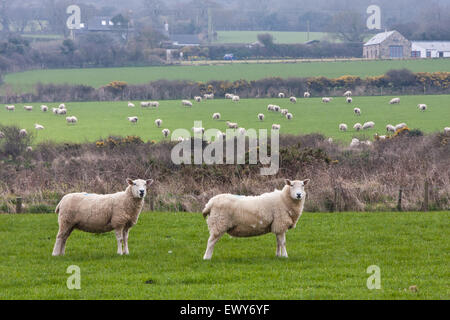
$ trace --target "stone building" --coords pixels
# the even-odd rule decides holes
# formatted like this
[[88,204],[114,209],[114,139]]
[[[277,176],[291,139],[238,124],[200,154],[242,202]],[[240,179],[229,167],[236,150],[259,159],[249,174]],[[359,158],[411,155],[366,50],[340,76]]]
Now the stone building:
[[411,42],[400,34],[400,33],[394,30],[392,31],[379,33],[372,37],[369,41],[364,44],[363,49],[363,57],[369,59],[392,59],[411,58]]

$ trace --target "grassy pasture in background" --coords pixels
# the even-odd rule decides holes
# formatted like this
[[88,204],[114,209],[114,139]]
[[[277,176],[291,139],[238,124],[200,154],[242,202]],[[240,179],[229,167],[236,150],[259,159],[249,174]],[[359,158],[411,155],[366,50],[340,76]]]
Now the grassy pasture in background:
[[144,67],[109,68],[60,69],[35,70],[9,74],[4,77],[5,84],[0,87],[0,92],[4,93],[7,85],[15,92],[32,92],[35,84],[39,83],[70,84],[80,84],[89,85],[97,88],[116,80],[124,81],[130,84],[141,84],[162,79],[171,80],[188,80],[195,81],[226,80],[233,81],[242,79],[249,80],[256,80],[271,77],[283,77],[281,78],[322,76],[335,78],[345,75],[352,75],[364,77],[384,74],[387,70],[406,68],[414,72],[427,72],[450,71],[450,59],[421,59],[419,60],[388,60],[372,61],[318,62],[250,64],[201,65],[195,66],[166,66]]
[[[139,101],[135,101],[136,107],[129,108],[126,101],[114,102],[66,102],[69,114],[78,117],[77,125],[68,125],[65,120],[65,116],[56,116],[51,111],[44,113],[40,111],[40,103],[35,103],[33,112],[24,111],[23,104],[17,104],[15,112],[9,112],[0,107],[0,125],[16,125],[36,134],[36,143],[49,140],[57,142],[93,142],[101,138],[106,138],[110,135],[120,136],[135,135],[140,136],[144,141],[153,140],[158,141],[163,139],[161,131],[165,127],[172,131],[181,128],[189,130],[194,126],[194,121],[202,121],[202,126],[206,129],[217,129],[223,131],[227,130],[226,121],[237,122],[240,127],[258,129],[270,129],[273,123],[281,124],[281,134],[295,134],[320,133],[348,143],[354,137],[373,140],[374,133],[385,134],[385,126],[389,123],[395,125],[404,121],[411,128],[417,128],[427,133],[442,131],[444,127],[449,126],[450,112],[449,95],[427,95],[425,96],[401,96],[401,104],[389,106],[388,102],[392,97],[385,96],[377,97],[353,97],[353,103],[347,104],[344,97],[336,97],[328,104],[322,103],[320,98],[299,98],[296,104],[290,103],[288,99],[242,99],[237,103],[223,99],[206,100],[200,103],[193,102],[193,108],[182,107],[180,100],[160,101],[160,108],[140,108]],[[267,104],[278,104],[282,108],[288,108],[295,118],[290,121],[279,113],[267,111]],[[352,128],[355,122],[363,123],[367,121],[375,121],[375,129],[357,132]],[[428,111],[420,112],[417,107],[418,102],[428,104]],[[349,130],[341,133],[337,127],[341,123],[347,123]],[[139,116],[138,124],[132,124],[126,118],[130,116]],[[211,115],[216,112],[221,113],[221,121],[213,120]],[[157,128],[153,122],[158,118],[163,120],[162,128]],[[353,114],[353,107],[359,107],[362,113],[360,117]],[[37,132],[34,128],[35,123],[43,125],[45,130]],[[265,120],[261,122],[257,118],[258,113],[265,113]],[[59,104],[47,104],[51,108]]]
[[[226,234],[216,245],[212,261],[202,261],[208,235],[207,226],[201,214],[189,213],[144,213],[131,231],[129,240],[130,256],[117,256],[114,232],[98,235],[75,231],[68,240],[65,256],[53,258],[51,254],[58,227],[56,214],[0,215],[0,241],[3,245],[0,260],[0,299],[239,299],[449,299],[449,242],[448,233],[450,212],[354,213],[315,214],[304,213],[296,228],[287,232],[288,259],[275,257],[276,242],[273,234],[250,238],[231,238]],[[81,268],[81,290],[68,290],[65,283],[70,275],[65,271],[72,264]],[[370,265],[379,265],[381,273],[381,290],[369,290],[366,285],[369,275],[365,272]],[[417,286],[418,292],[407,290],[412,285]]]
[[[217,40],[213,43],[252,43],[258,40],[258,35],[267,33],[271,34],[274,38],[274,42],[281,44],[288,44],[303,43],[308,41],[307,36],[307,32],[298,32],[276,31],[217,31]],[[309,36],[309,40],[322,40],[326,39],[333,42],[335,41],[330,34],[323,32],[310,32]]]

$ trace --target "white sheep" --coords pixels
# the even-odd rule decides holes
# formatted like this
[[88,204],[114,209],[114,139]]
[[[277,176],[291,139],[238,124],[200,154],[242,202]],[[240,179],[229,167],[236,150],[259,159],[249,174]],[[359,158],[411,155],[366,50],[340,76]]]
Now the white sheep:
[[350,97],[352,94],[353,93],[349,90],[347,91],[343,94],[343,96]]
[[167,129],[163,129],[162,132],[162,133],[164,137],[168,137],[170,133],[170,130],[166,128]]
[[351,97],[347,97],[346,100],[347,103],[352,103],[352,98]]
[[150,107],[150,102],[148,101],[143,101],[140,103],[141,107],[145,108]]
[[450,134],[450,127],[444,127],[444,133],[446,134]]
[[304,98],[309,98],[310,96],[310,92],[306,91],[305,93],[304,91]]
[[339,123],[339,130],[342,131],[347,131],[347,127],[348,128],[346,124],[345,123],[341,123],[340,125]]
[[192,102],[191,102],[188,100],[182,100],[182,105],[186,107],[191,107],[193,106]]
[[135,107],[135,104],[129,101],[128,103],[128,107]]
[[286,119],[290,120],[294,118],[293,117],[292,113],[287,113],[286,115]]
[[399,123],[401,124],[397,124],[395,127],[395,131],[402,129],[406,127],[407,127],[406,123]]
[[396,130],[394,126],[390,124],[389,124],[387,125],[386,126],[386,131],[389,132],[393,132],[393,134]]
[[6,105],[5,107],[7,111],[15,111],[15,106],[13,105]]
[[35,129],[38,130],[44,130],[44,126],[43,126],[39,124],[35,124]]
[[356,115],[360,116],[361,115],[361,111],[360,108],[354,108],[353,110]]
[[19,136],[22,137],[24,137],[28,135],[27,130],[25,129],[21,129],[19,132]]
[[356,147],[360,145],[360,143],[359,139],[355,138],[354,138],[351,140],[350,147]]
[[[66,122],[69,124],[76,124],[78,121],[77,117],[73,116],[68,116],[70,117],[66,117]],[[135,122],[137,122],[137,116],[136,118],[135,116],[136,120]],[[129,120],[130,122],[130,119]]]
[[33,150],[34,149],[30,146],[29,145],[26,149],[27,152],[32,152]]
[[418,104],[418,106],[419,110],[424,111],[427,109],[427,105],[425,104]]
[[221,114],[219,113],[214,113],[212,116],[213,119],[215,120],[219,120],[221,118]]
[[280,130],[280,126],[281,128],[280,124],[272,124],[272,130]]
[[127,179],[128,186],[125,191],[112,194],[103,195],[86,193],[71,193],[64,196],[57,206],[55,211],[58,215],[59,230],[56,239],[52,255],[56,256],[65,254],[65,248],[66,242],[71,233],[75,229],[92,233],[103,233],[113,231],[114,229],[118,245],[117,254],[129,254],[128,243],[128,235],[130,228],[136,224],[144,204],[144,199],[146,195],[148,187],[153,183],[153,179],[147,180],[143,180],[139,179],[135,180]]
[[138,118],[137,116],[133,116],[131,117],[127,117],[128,121],[135,124],[138,122]]
[[378,134],[377,132],[374,136],[375,140],[386,140],[387,138],[387,136],[385,135],[378,135]]
[[57,107],[60,109],[66,109],[66,107],[64,103],[62,103]]
[[2,139],[6,137],[6,135],[2,132],[0,130],[0,139]]
[[229,128],[236,129],[238,128],[238,124],[236,123],[231,122],[227,121],[226,123]]
[[389,104],[399,104],[400,102],[400,98],[396,97],[398,98],[394,98],[389,101]]
[[154,122],[157,127],[159,128],[163,122],[161,119],[156,119]]
[[362,129],[362,125],[359,123],[355,123],[353,127],[353,129],[357,130],[355,131],[360,131]]
[[33,110],[33,106],[27,105],[25,105],[24,108],[26,111],[32,111]]
[[310,179],[300,180],[292,180],[285,179],[285,187],[281,190],[276,190],[270,193],[265,193],[259,196],[241,196],[229,194],[219,194],[210,199],[202,212],[206,219],[210,235],[208,241],[207,247],[203,259],[207,260],[211,259],[216,242],[226,233],[234,237],[246,237],[263,235],[270,232],[276,235],[277,242],[276,257],[288,257],[286,249],[286,239],[285,235],[287,230],[295,227],[303,211],[306,195],[305,186],[309,183]]
[[270,111],[274,111],[274,105],[270,104],[267,106],[267,110]]
[[258,119],[261,121],[263,121],[265,117],[264,114],[260,113],[258,115]]
[[365,122],[363,125],[362,129],[364,130],[372,128],[374,128],[375,124],[373,121],[368,121],[370,122]]
[[332,98],[330,97],[323,97],[322,100],[323,103],[327,103],[331,102]]
[[159,107],[159,102],[157,101],[150,101],[149,104],[150,107],[154,107],[155,108]]
[[202,97],[200,96],[195,96],[194,99],[196,102],[201,102],[202,101]]
[[281,109],[280,112],[282,115],[287,116],[285,115],[289,112],[288,109]]
[[281,108],[279,107],[281,106],[275,105],[274,104],[273,109],[275,112],[280,112]]
[[296,103],[297,101],[296,97],[292,96],[289,98],[289,101],[292,103]]
[[48,106],[44,105],[40,105],[42,106],[40,107],[42,112],[47,112],[48,110]]
[[67,112],[67,110],[65,109],[57,109],[56,112],[57,115],[65,115]]
[[331,137],[330,136],[327,140],[328,143],[333,143],[333,138]]
[[226,93],[225,95],[225,99],[232,99],[234,95],[235,94]]
[[232,98],[232,101],[235,102],[239,102],[240,101],[240,97],[236,95],[235,94]]
[[60,109],[57,108],[52,108],[52,112],[57,115],[58,114],[58,110]]
[[280,98],[285,98],[285,94],[281,92],[278,94],[279,99]]
[[214,99],[214,93],[209,93],[211,94],[204,94],[204,96],[203,96],[205,100],[212,99]]

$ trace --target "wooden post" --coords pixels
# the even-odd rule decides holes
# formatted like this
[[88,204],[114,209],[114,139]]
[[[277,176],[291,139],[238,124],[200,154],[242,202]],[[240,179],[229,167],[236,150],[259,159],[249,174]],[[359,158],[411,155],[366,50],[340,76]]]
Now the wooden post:
[[402,203],[401,205],[402,197],[402,188],[400,188],[399,191],[398,199],[397,208],[398,211],[402,211]]
[[22,213],[22,199],[21,197],[17,197],[16,200],[16,212],[17,214]]
[[149,200],[150,207],[150,211],[154,211],[154,199],[155,201],[153,193],[150,193]]
[[337,187],[334,187],[334,198],[332,212],[336,211],[337,209],[338,194],[338,190]]
[[429,197],[429,183],[427,179],[426,178],[424,185],[424,204],[423,209],[424,211],[428,211]]

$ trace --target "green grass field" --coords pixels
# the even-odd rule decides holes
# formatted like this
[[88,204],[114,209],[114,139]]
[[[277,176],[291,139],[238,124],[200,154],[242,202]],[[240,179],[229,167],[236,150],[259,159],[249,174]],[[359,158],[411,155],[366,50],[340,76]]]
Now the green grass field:
[[[16,106],[16,111],[8,112],[4,108],[0,108],[0,125],[16,125],[36,134],[36,143],[49,140],[59,142],[91,142],[113,135],[119,136],[138,135],[145,141],[163,139],[161,131],[165,127],[172,131],[183,127],[189,130],[194,126],[194,121],[202,121],[202,126],[206,129],[227,130],[226,121],[238,122],[239,126],[249,129],[270,129],[273,123],[281,124],[281,134],[295,134],[320,133],[338,140],[349,142],[352,137],[373,139],[375,133],[384,134],[386,124],[390,123],[395,125],[404,121],[411,128],[418,128],[426,133],[442,131],[444,127],[449,126],[450,112],[449,95],[428,95],[426,96],[401,96],[401,105],[388,105],[389,97],[354,97],[353,104],[347,104],[344,97],[337,97],[329,104],[322,103],[320,98],[299,98],[297,104],[292,104],[286,99],[242,99],[237,104],[223,98],[195,103],[192,108],[182,107],[179,100],[160,101],[160,108],[141,108],[138,101],[135,108],[129,108],[126,102],[80,102],[66,103],[68,114],[78,117],[77,125],[68,125],[65,120],[65,116],[56,116],[51,111],[44,113],[40,111],[40,104],[35,103],[33,112],[24,111],[22,104]],[[282,108],[288,108],[295,118],[288,120],[279,113],[266,111],[269,103],[278,104]],[[355,122],[363,123],[367,121],[375,121],[375,128],[362,132],[357,132],[352,129]],[[343,122],[349,126],[348,132],[339,132],[338,125]],[[417,107],[417,103],[427,103],[428,111],[420,112]],[[139,116],[138,124],[131,124],[126,118],[130,116]],[[362,109],[362,116],[355,116],[352,109],[357,106]],[[212,119],[212,114],[220,111],[222,118],[218,121]],[[153,122],[158,118],[163,120],[162,128],[157,128]],[[34,128],[35,123],[43,125],[45,130],[37,132]],[[266,115],[264,122],[257,119],[258,112]],[[52,108],[58,104],[47,104]]]
[[122,68],[62,69],[36,70],[9,74],[5,75],[5,84],[0,88],[0,92],[4,92],[6,86],[10,86],[13,91],[20,92],[31,92],[35,83],[76,84],[82,84],[97,87],[105,85],[114,80],[124,81],[130,84],[140,84],[161,79],[173,80],[182,79],[194,81],[225,80],[235,81],[240,79],[255,80],[271,77],[280,77],[284,78],[322,76],[334,78],[344,75],[353,75],[363,77],[383,74],[390,69],[406,68],[414,72],[427,72],[450,71],[450,59],[425,59],[421,60],[407,60],[395,61],[391,60],[375,61],[319,62],[252,64],[234,64],[218,65],[143,67]]
[[[303,214],[296,228],[287,233],[288,259],[275,257],[276,242],[273,234],[251,238],[232,238],[226,235],[218,242],[211,262],[202,260],[208,236],[207,226],[201,214],[185,213],[144,213],[131,231],[129,240],[130,256],[116,256],[116,241],[113,233],[97,235],[75,231],[68,240],[65,256],[52,258],[51,254],[58,227],[56,215],[0,215],[0,240],[2,244],[2,254],[0,258],[0,299],[235,299],[450,299],[449,244],[448,232],[450,212],[405,213],[367,213]],[[66,270],[72,264],[81,268],[81,290],[69,290],[66,286],[68,275]],[[381,290],[369,290],[366,285],[369,275],[366,271],[371,264],[380,267]],[[412,292],[407,288],[416,285],[418,292]]]
[[[258,40],[257,36],[260,34],[264,34],[268,33],[272,35],[275,43],[286,44],[303,43],[308,41],[307,32],[293,32],[271,31],[217,31],[217,39],[214,43],[252,43]],[[330,34],[323,32],[310,32],[309,36],[309,40],[322,40],[335,41]]]

